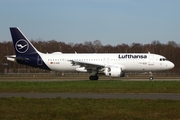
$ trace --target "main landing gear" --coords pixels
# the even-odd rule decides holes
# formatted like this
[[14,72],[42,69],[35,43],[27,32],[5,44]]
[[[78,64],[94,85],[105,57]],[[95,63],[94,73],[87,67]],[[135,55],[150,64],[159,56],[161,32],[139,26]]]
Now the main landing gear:
[[89,78],[89,80],[98,80],[100,78],[96,75],[91,75]]

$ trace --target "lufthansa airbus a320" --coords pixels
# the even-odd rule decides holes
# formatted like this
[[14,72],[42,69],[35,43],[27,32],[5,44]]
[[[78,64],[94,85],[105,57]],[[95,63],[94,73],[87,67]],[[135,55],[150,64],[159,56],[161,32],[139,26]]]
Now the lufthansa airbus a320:
[[[11,27],[10,30],[16,55],[11,55],[7,56],[7,60],[34,67],[49,70],[56,71],[60,71],[67,72],[65,71],[74,72],[87,72],[92,74],[89,77],[90,80],[99,80],[98,73],[104,73],[106,76],[111,77],[123,77],[125,76],[125,72],[149,72],[151,73],[155,71],[160,71],[172,69],[174,65],[171,61],[167,60],[164,56],[156,54],[146,53],[112,53],[114,54],[108,53],[100,53],[102,54],[94,53],[83,53],[79,54],[75,53],[71,54],[64,54],[60,52],[56,52],[51,54],[46,54],[39,52],[25,36],[20,30],[20,29],[16,27]],[[152,73],[149,78],[151,81],[153,78]]]

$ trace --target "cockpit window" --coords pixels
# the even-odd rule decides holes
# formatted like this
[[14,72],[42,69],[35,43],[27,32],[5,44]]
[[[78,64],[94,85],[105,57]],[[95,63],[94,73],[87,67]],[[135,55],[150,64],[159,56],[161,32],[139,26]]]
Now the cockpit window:
[[169,61],[165,58],[160,58],[160,61]]

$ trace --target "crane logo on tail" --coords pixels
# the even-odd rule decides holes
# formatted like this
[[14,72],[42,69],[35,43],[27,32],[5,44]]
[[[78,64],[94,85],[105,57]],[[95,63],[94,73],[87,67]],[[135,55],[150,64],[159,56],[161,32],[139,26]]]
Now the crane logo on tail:
[[15,45],[15,49],[20,53],[24,53],[27,52],[28,48],[29,50],[29,45],[27,41],[23,39],[21,39],[17,41]]

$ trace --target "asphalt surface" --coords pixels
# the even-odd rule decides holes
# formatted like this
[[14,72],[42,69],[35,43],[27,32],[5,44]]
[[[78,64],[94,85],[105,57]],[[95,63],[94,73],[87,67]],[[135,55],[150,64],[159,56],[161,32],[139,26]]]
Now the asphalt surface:
[[98,93],[0,93],[0,98],[10,98],[17,97],[34,98],[82,98],[99,99],[158,99],[175,100],[180,100],[180,94],[168,93],[159,93],[137,94],[130,94],[122,93],[114,94]]
[[[49,78],[45,79],[33,78],[27,78],[29,79],[25,78],[20,78],[12,79],[14,78],[10,79],[1,79],[0,77],[0,82],[18,82],[16,81],[21,82],[49,82],[60,81],[58,82],[63,81],[90,81],[87,79],[88,80],[82,79],[62,79],[58,78],[52,79],[54,78],[50,79],[52,78],[48,79]],[[104,79],[101,80],[101,79],[97,81],[111,81],[111,80],[116,81],[150,81],[147,77],[147,79],[127,79],[129,78],[123,79],[118,79],[111,78],[107,79],[104,80]],[[167,78],[165,79],[155,79],[151,81],[179,81],[180,81],[180,78],[175,78],[169,79],[171,78]]]

